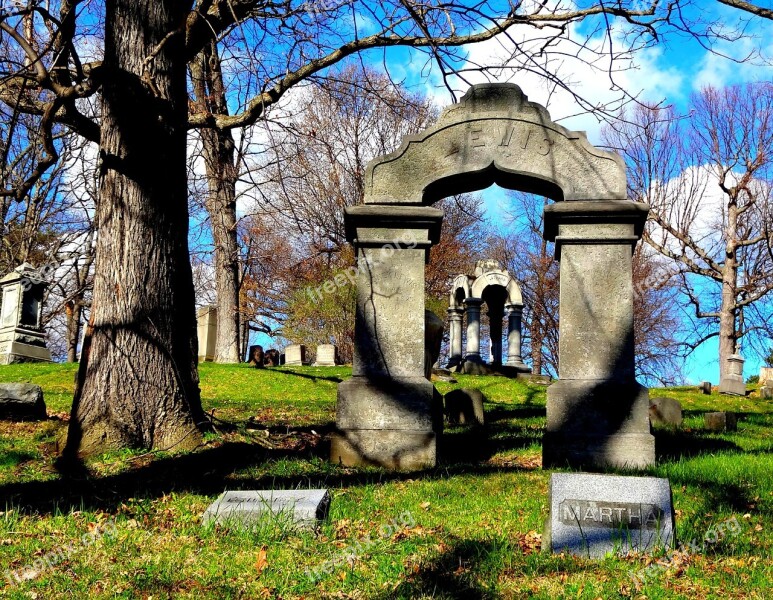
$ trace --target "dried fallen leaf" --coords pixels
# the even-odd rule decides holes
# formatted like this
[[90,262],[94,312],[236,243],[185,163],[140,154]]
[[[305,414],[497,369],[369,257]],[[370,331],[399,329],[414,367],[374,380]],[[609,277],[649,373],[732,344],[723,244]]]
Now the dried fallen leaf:
[[267,554],[267,547],[263,546],[258,553],[258,555],[255,566],[256,570],[260,573],[268,567]]
[[428,511],[431,505],[431,503],[427,501],[422,503],[421,502],[420,506],[423,510]]

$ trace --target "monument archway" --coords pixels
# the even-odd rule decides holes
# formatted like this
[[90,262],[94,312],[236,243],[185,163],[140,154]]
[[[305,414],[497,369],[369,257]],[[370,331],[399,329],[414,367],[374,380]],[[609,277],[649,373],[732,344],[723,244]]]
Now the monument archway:
[[358,270],[353,377],[338,386],[337,430],[332,439],[331,459],[347,465],[374,464],[396,469],[419,469],[436,465],[438,436],[442,433],[442,398],[424,375],[424,268],[432,245],[438,242],[443,213],[430,204],[452,194],[484,189],[495,183],[502,187],[541,194],[556,202],[544,208],[545,239],[554,242],[560,266],[559,380],[548,389],[547,428],[543,443],[543,465],[591,467],[644,467],[655,463],[654,441],[649,428],[647,389],[636,383],[634,372],[632,255],[648,214],[648,206],[627,200],[625,167],[620,156],[593,147],[582,132],[571,132],[551,120],[546,108],[529,101],[517,85],[487,84],[472,86],[459,103],[446,108],[435,125],[416,135],[406,137],[398,151],[371,161],[365,177],[366,203],[346,210],[346,233],[357,252]]

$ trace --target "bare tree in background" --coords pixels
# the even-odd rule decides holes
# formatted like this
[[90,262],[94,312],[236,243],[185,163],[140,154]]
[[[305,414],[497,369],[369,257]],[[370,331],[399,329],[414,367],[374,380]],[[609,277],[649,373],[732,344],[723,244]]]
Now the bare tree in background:
[[631,123],[608,128],[605,133],[607,144],[624,153],[629,169],[629,192],[632,199],[649,203],[652,209],[644,238],[649,245],[672,262],[685,301],[698,321],[703,323],[689,344],[694,348],[712,337],[719,337],[720,373],[724,375],[728,356],[738,352],[740,340],[749,335],[750,341],[771,335],[771,312],[770,296],[773,286],[773,88],[769,82],[729,87],[721,90],[706,88],[692,98],[689,117],[682,118],[669,109],[640,107],[630,116]]

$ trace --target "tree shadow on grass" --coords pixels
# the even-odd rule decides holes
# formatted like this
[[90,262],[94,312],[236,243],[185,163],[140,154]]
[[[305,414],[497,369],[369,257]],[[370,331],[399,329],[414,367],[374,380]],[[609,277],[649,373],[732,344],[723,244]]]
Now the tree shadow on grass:
[[[113,475],[92,476],[83,469],[49,480],[0,484],[0,499],[17,510],[49,514],[70,509],[114,511],[130,497],[160,497],[173,493],[189,493],[214,497],[225,490],[250,489],[296,489],[337,488],[416,479],[446,479],[455,475],[470,474],[485,476],[491,473],[521,471],[521,467],[468,464],[442,464],[435,468],[417,472],[395,472],[378,469],[351,469],[329,464],[318,467],[316,472],[303,475],[278,475],[271,473],[252,476],[246,471],[282,460],[328,460],[330,445],[314,435],[317,442],[290,449],[267,448],[257,443],[241,442],[227,442],[187,454],[142,459],[148,462]],[[304,429],[319,431],[325,426],[311,426]]]
[[344,381],[341,377],[333,376],[324,376],[308,374],[274,367],[275,368],[270,368],[270,371],[277,374],[293,376],[308,379],[315,381],[319,380],[328,381],[335,383],[340,383]]
[[654,428],[653,433],[656,440],[656,458],[657,462],[678,460],[682,458],[688,458],[706,454],[721,452],[744,452],[739,446],[732,442],[707,435],[702,432],[690,432],[682,430],[663,428]]

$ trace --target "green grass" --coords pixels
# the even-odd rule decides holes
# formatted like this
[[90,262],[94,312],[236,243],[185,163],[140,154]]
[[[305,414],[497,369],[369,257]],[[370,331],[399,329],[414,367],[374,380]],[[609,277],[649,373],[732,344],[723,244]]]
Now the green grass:
[[[334,422],[336,384],[350,375],[348,368],[291,368],[254,370],[247,367],[204,364],[200,368],[203,404],[216,418],[217,430],[196,453],[172,456],[131,451],[111,453],[89,462],[90,477],[64,480],[54,468],[58,442],[65,429],[76,367],[61,365],[0,366],[0,381],[30,381],[43,387],[51,419],[41,423],[0,423],[0,597],[19,598],[423,598],[770,598],[773,496],[773,403],[752,396],[743,399],[703,394],[686,387],[650,392],[677,398],[687,411],[682,431],[656,430],[660,464],[649,473],[671,479],[680,540],[700,540],[719,523],[734,518],[739,530],[691,555],[613,558],[595,561],[538,552],[546,510],[549,472],[541,470],[540,446],[545,420],[545,388],[499,377],[458,376],[459,384],[435,383],[443,394],[456,387],[479,387],[487,395],[488,438],[460,428],[447,430],[442,447],[443,460],[436,469],[412,474],[342,468],[327,462],[324,437]],[[281,521],[267,521],[250,531],[201,525],[201,514],[222,490],[273,488],[329,487],[334,497],[330,517],[317,533],[294,531]],[[726,409],[743,413],[737,433],[714,434],[702,430],[703,412]],[[31,580],[10,585],[2,573],[46,559],[53,563]],[[662,561],[643,585],[635,585],[630,574],[646,568],[654,559]],[[315,582],[304,573],[327,565],[332,567]],[[359,541],[362,552],[346,560]]]

